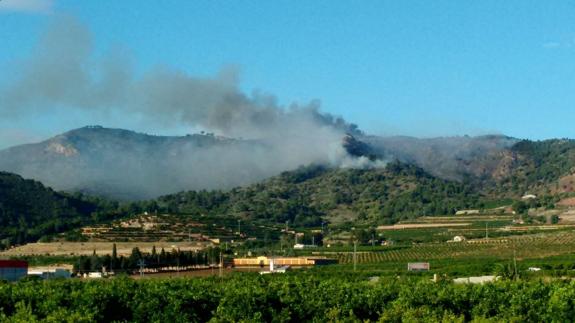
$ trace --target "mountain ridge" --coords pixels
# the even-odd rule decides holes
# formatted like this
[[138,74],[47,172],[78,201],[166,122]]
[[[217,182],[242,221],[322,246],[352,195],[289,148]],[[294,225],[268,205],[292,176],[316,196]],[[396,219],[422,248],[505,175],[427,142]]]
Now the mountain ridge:
[[[154,197],[168,192],[155,189],[149,185],[159,186],[167,185],[173,192],[191,187],[178,182],[179,173],[183,173],[185,165],[177,161],[191,151],[188,150],[225,149],[253,143],[207,134],[198,134],[183,136],[155,136],[122,129],[114,129],[90,126],[69,131],[38,143],[13,147],[0,151],[0,169],[39,180],[59,190],[89,192],[105,196],[129,200]],[[240,177],[236,184],[244,184]],[[172,159],[167,162],[166,156]],[[204,186],[209,189],[215,187]]]
[[[38,143],[15,146],[0,151],[0,169],[38,180],[58,190],[74,191],[126,200],[148,199],[180,191],[225,189],[253,184],[287,171],[311,164],[323,164],[331,167],[356,168],[378,168],[394,160],[414,165],[439,178],[461,182],[470,181],[480,189],[493,194],[507,190],[517,195],[522,191],[553,192],[567,192],[573,189],[571,167],[575,166],[573,140],[555,139],[540,141],[521,140],[504,135],[460,136],[429,138],[418,138],[406,136],[381,137],[361,134],[343,134],[339,143],[328,149],[328,155],[319,154],[312,159],[300,158],[296,147],[281,147],[282,152],[294,150],[292,154],[280,154],[272,141],[228,138],[205,133],[182,136],[158,136],[122,129],[89,126],[71,130]],[[557,162],[557,171],[546,170],[547,175],[536,175],[541,168]],[[563,152],[567,154],[565,158],[560,157]],[[315,147],[304,147],[310,151]]]

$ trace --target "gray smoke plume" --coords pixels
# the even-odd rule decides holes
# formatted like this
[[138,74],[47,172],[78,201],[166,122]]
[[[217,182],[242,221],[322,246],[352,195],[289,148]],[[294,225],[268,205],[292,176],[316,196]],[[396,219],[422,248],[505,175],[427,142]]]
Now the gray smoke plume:
[[248,96],[238,90],[238,72],[230,67],[212,78],[197,78],[180,71],[162,67],[147,72],[137,79],[132,72],[130,59],[118,52],[109,54],[101,62],[94,62],[91,33],[84,25],[69,17],[60,17],[43,36],[30,59],[22,63],[19,79],[2,91],[2,113],[5,117],[26,112],[42,112],[55,106],[72,107],[76,109],[113,110],[121,109],[169,124],[183,122],[215,131],[227,136],[256,138],[269,136],[271,132],[292,130],[285,124],[309,121],[321,126],[337,127],[341,130],[348,126],[343,120],[319,113],[319,105],[316,101],[304,106],[295,105],[285,109],[278,106],[273,96],[258,93]]
[[[203,157],[192,154],[194,163],[187,171],[190,178],[195,178],[196,182],[209,182],[209,179],[197,180],[194,172],[206,173],[204,167],[198,166],[199,160],[210,167],[222,168],[250,164],[257,165],[258,173],[251,178],[248,174],[242,178],[241,184],[310,163],[321,163],[344,167],[372,167],[381,165],[364,158],[351,156],[342,147],[342,138],[346,133],[359,134],[357,127],[339,118],[320,112],[320,104],[316,101],[303,105],[280,106],[274,96],[256,92],[248,96],[239,90],[237,70],[228,67],[212,78],[193,77],[184,72],[164,67],[159,67],[138,76],[133,72],[130,58],[118,49],[110,53],[104,58],[96,61],[90,31],[72,17],[59,17],[43,36],[30,58],[19,65],[18,78],[0,90],[0,117],[9,118],[16,116],[50,113],[54,109],[78,109],[100,115],[120,111],[151,123],[166,126],[182,124],[211,131],[223,136],[255,140],[267,147],[265,151],[212,149],[203,149]],[[227,187],[241,183],[224,181],[222,185],[203,184],[198,187],[190,185],[189,189]],[[211,169],[210,174],[218,174],[218,169]]]
[[170,124],[183,122],[192,126],[199,126],[231,137],[263,138],[278,132],[282,135],[293,132],[292,124],[307,122],[337,128],[345,131],[348,126],[343,120],[319,113],[319,105],[316,101],[304,106],[293,105],[287,109],[280,108],[273,96],[258,93],[248,96],[238,90],[238,72],[229,68],[212,78],[197,78],[180,71],[166,68],[157,68],[137,78],[132,74],[130,59],[119,53],[110,53],[102,62],[94,62],[91,35],[87,28],[71,17],[60,17],[49,29],[42,38],[31,58],[22,64],[19,79],[2,91],[2,113],[6,118],[12,114],[44,112],[55,107],[71,107],[75,109],[112,110],[122,109],[155,121]]

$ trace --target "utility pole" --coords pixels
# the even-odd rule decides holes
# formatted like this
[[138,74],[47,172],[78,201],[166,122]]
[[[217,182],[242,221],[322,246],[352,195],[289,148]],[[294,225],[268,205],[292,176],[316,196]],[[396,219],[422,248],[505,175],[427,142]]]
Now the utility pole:
[[353,261],[353,270],[356,271],[357,259],[357,240],[355,240],[354,243]]
[[516,259],[516,250],[514,245],[513,261],[514,263],[514,272],[515,280],[519,279],[518,278],[517,268]]
[[485,231],[486,235],[486,239],[488,239],[488,222],[486,222],[486,227]]
[[241,220],[238,220],[238,235],[241,236]]
[[143,259],[140,259],[138,262],[138,264],[140,268],[140,277],[143,277],[144,276],[144,272],[143,270],[145,266],[145,263]]
[[312,233],[312,246],[315,246],[315,237]]
[[221,250],[219,255],[220,259],[219,272],[219,276],[221,279],[223,272],[223,256]]

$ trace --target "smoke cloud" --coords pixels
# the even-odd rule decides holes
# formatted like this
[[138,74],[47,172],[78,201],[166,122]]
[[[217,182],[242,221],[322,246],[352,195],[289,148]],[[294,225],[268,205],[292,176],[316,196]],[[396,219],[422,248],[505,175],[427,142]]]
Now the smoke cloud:
[[[320,112],[320,104],[317,100],[304,105],[280,106],[274,96],[257,92],[248,95],[241,92],[238,85],[239,75],[235,68],[225,68],[216,76],[209,78],[194,77],[184,72],[160,66],[137,76],[133,71],[131,59],[120,50],[113,51],[100,60],[95,59],[91,33],[83,24],[70,17],[58,17],[43,36],[30,58],[19,66],[18,78],[0,90],[0,116],[4,118],[50,113],[53,109],[76,110],[102,115],[121,112],[131,116],[137,116],[149,124],[180,125],[203,129],[228,137],[248,139],[258,143],[258,148],[203,148],[180,154],[178,168],[185,168],[187,181],[178,185],[178,189],[222,188],[251,182],[306,164],[321,163],[339,167],[377,167],[382,165],[367,158],[350,156],[342,147],[342,138],[346,133],[361,134],[356,126],[346,122],[341,118]],[[253,170],[242,173],[238,180],[231,174],[227,179],[217,178],[217,174],[230,174],[229,169],[236,170],[241,167]],[[59,185],[59,181],[49,180],[56,188],[65,189],[75,184]],[[44,180],[43,169],[35,169],[34,177]],[[166,193],[177,188],[166,187],[154,193]],[[124,177],[127,171],[118,169],[114,176]],[[154,169],[146,169],[146,173],[153,173]],[[204,178],[203,174],[210,174],[211,178]]]
[[39,13],[46,14],[51,12],[53,7],[53,0],[4,0],[0,2],[0,11],[12,11],[16,12]]
[[94,62],[91,34],[86,27],[71,17],[59,17],[42,38],[32,56],[21,67],[19,79],[2,91],[2,114],[7,117],[14,114],[45,112],[55,106],[98,111],[113,110],[122,110],[139,115],[150,121],[172,124],[184,123],[191,126],[198,126],[225,136],[251,138],[283,137],[287,135],[296,135],[302,130],[300,126],[329,127],[338,132],[357,131],[354,126],[346,124],[342,119],[319,113],[319,101],[302,106],[295,104],[286,108],[278,106],[276,97],[256,92],[249,96],[242,93],[238,87],[239,72],[232,68],[225,69],[213,78],[197,78],[180,71],[162,67],[156,68],[137,78],[132,71],[130,59],[118,51],[108,54],[101,62]]

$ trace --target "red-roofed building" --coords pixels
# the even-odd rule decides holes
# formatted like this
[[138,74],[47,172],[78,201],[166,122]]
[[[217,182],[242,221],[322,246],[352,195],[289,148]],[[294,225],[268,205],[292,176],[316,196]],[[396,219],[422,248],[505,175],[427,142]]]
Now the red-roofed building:
[[16,281],[27,276],[28,270],[28,264],[26,261],[14,260],[0,260],[0,280]]

